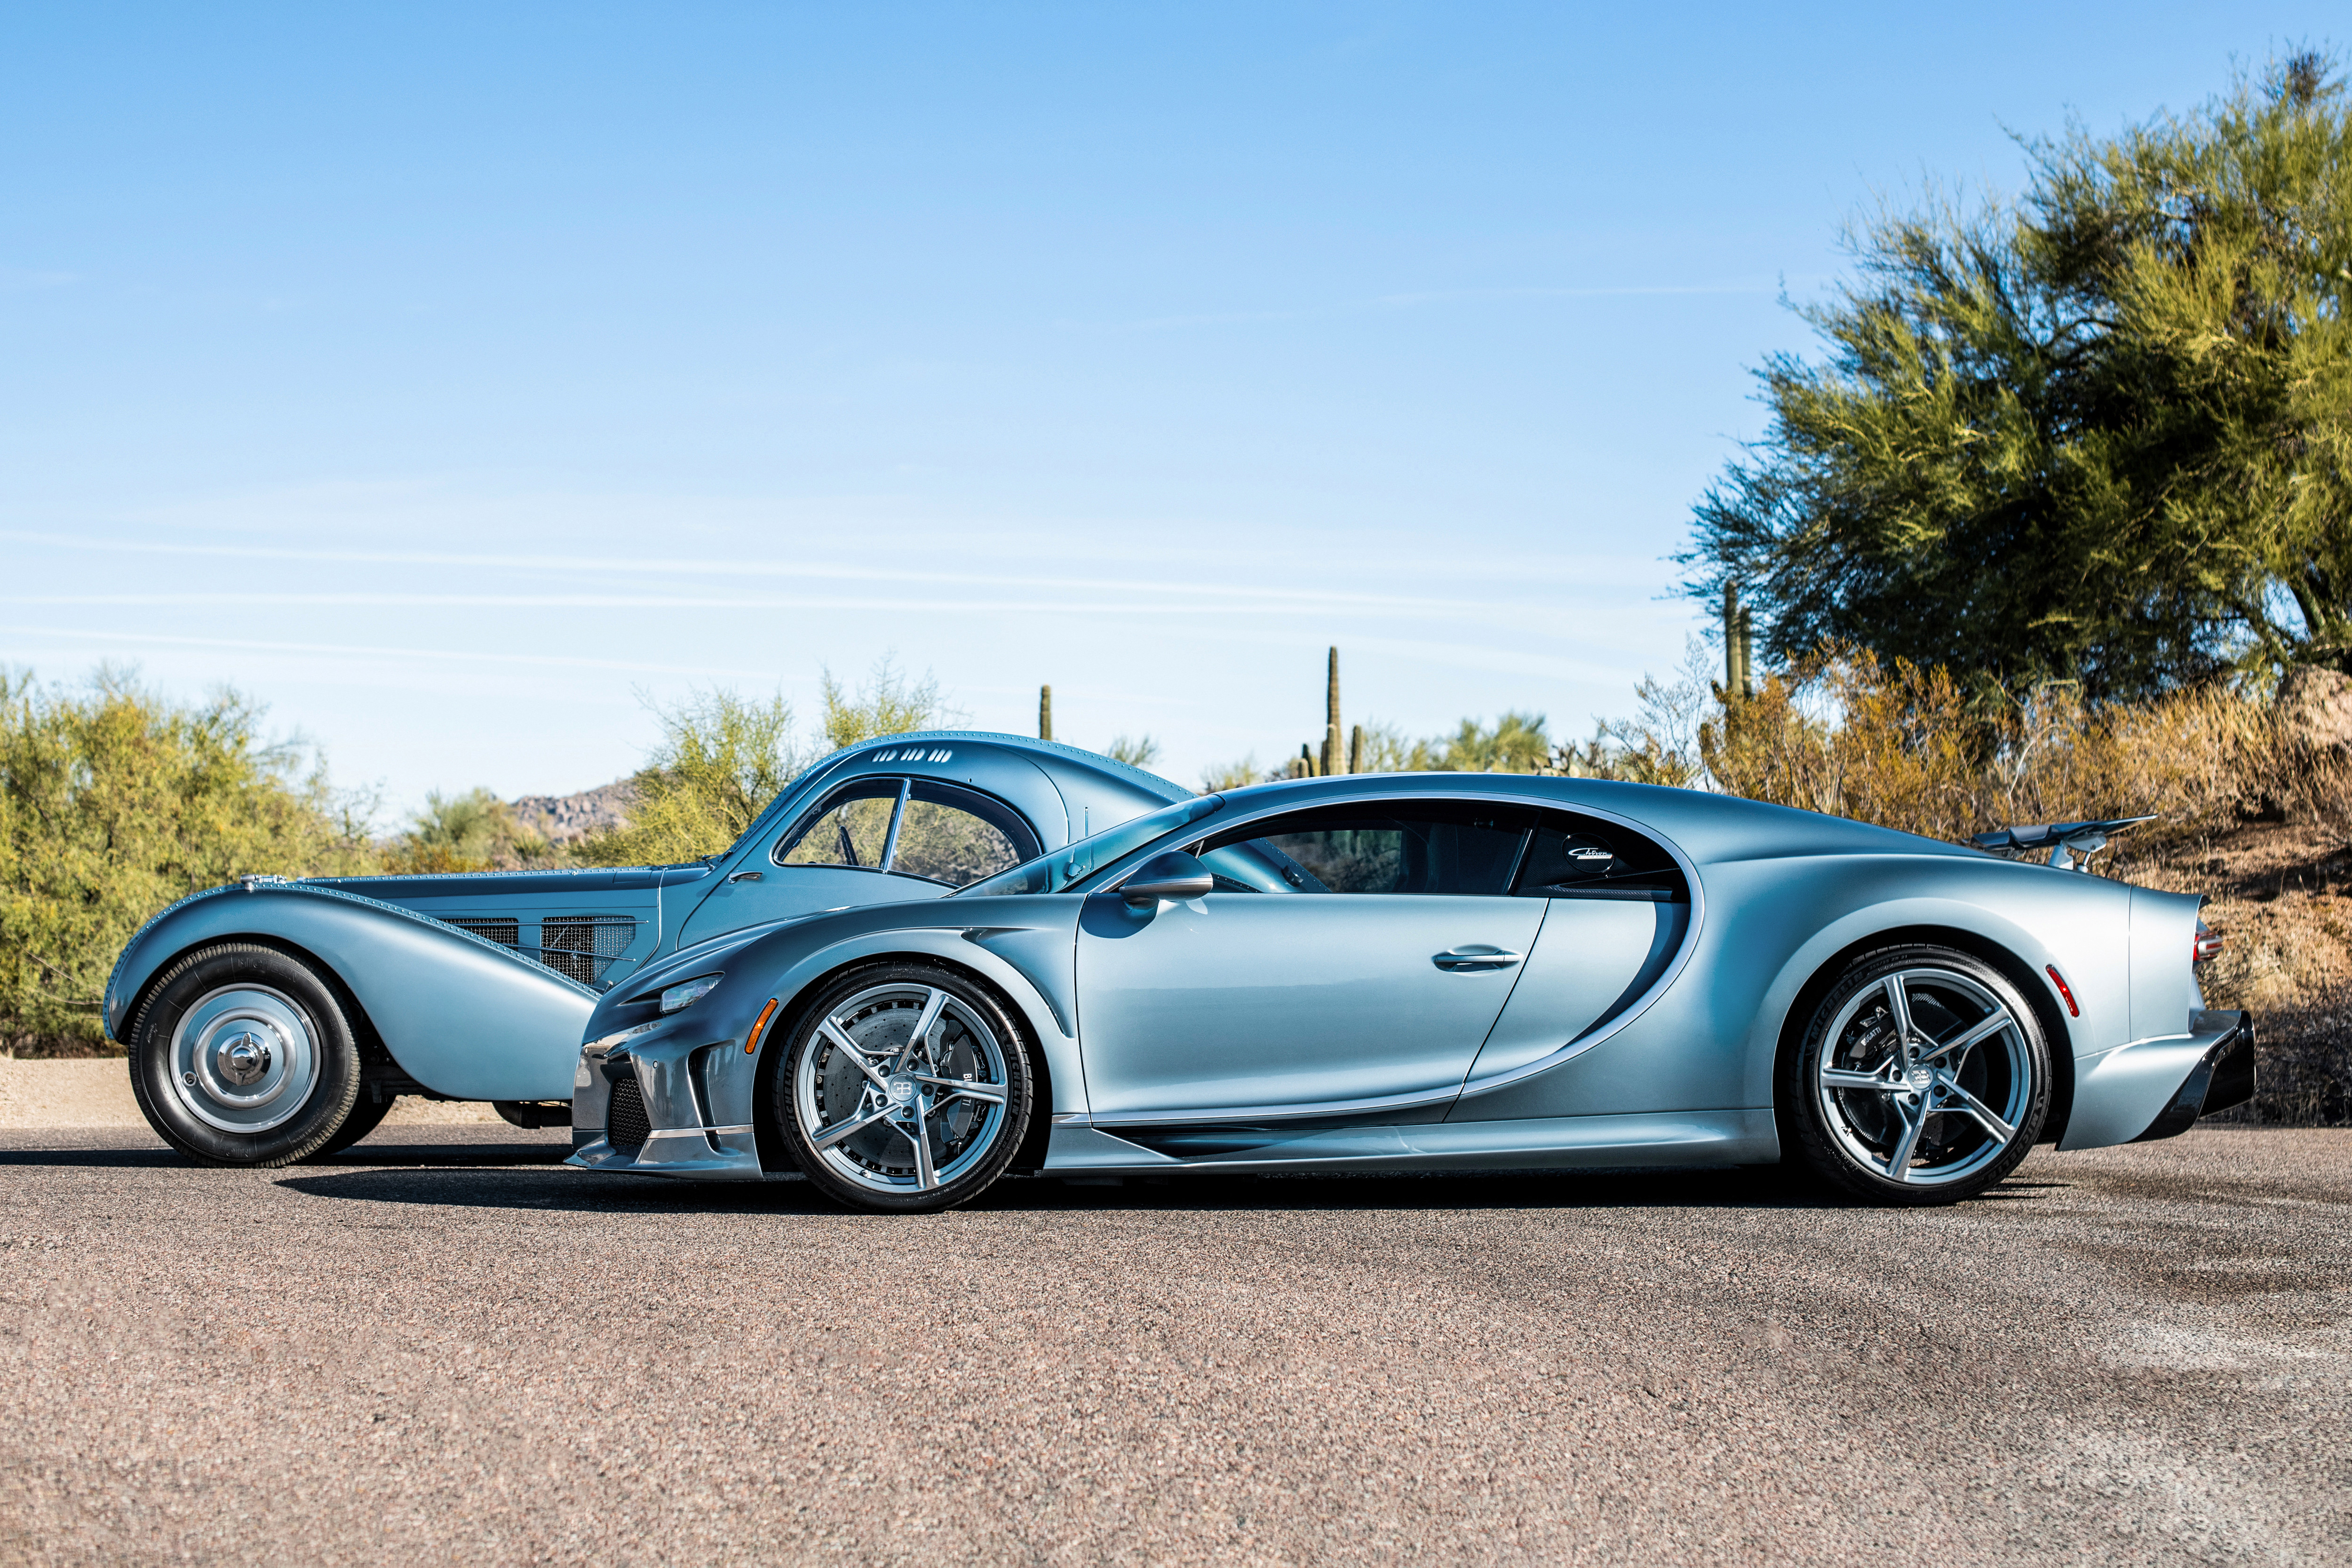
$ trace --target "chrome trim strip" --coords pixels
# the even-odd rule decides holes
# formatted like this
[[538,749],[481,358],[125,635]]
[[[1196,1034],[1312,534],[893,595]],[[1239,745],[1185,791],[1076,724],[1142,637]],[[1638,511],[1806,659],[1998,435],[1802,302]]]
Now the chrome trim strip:
[[749,1134],[753,1129],[750,1124],[688,1128],[657,1129],[649,1134],[646,1142],[649,1145],[661,1139],[686,1137],[700,1138],[712,1134]]

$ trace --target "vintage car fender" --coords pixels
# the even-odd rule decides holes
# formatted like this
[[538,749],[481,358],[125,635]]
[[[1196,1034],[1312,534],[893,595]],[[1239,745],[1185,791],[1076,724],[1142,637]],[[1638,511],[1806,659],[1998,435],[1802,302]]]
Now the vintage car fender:
[[399,1067],[425,1089],[455,1099],[516,1101],[562,1100],[570,1096],[579,1040],[597,999],[596,992],[494,943],[426,915],[338,889],[257,879],[240,885],[206,890],[172,905],[147,924],[125,947],[108,982],[103,1003],[109,1034],[122,1040],[146,993],[173,957],[211,942],[245,940],[291,951],[341,984]]

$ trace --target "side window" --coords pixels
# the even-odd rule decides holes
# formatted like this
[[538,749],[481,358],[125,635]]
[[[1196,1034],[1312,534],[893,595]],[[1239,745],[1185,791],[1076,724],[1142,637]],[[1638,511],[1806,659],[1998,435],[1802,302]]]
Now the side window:
[[901,780],[895,778],[867,778],[850,782],[833,793],[782,841],[773,858],[780,864],[880,869],[887,845],[889,826],[901,789]]
[[1685,903],[1689,894],[1679,866],[1664,848],[1638,833],[1616,824],[1562,811],[1541,811],[1528,855],[1512,891],[1527,897],[1614,898]]
[[1004,804],[977,792],[928,779],[913,780],[898,831],[895,852],[888,870],[962,888],[1021,863],[1042,852],[1042,847],[1025,821]]
[[938,780],[889,778],[857,779],[835,790],[782,839],[773,859],[784,866],[825,866],[890,872],[961,887],[1022,863],[1043,852],[1036,835],[1017,811],[987,795]]
[[1406,800],[1349,804],[1314,809],[1241,827],[1203,841],[1200,852],[1223,884],[1276,892],[1492,896],[1510,892],[1533,826],[1534,813],[1518,808],[1452,800]]

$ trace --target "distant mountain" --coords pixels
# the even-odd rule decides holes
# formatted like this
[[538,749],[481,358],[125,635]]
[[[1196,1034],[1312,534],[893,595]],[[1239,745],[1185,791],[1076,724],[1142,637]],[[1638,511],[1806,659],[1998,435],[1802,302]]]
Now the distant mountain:
[[634,796],[630,781],[624,779],[566,796],[526,796],[509,803],[519,825],[559,844],[576,841],[594,831],[625,825]]

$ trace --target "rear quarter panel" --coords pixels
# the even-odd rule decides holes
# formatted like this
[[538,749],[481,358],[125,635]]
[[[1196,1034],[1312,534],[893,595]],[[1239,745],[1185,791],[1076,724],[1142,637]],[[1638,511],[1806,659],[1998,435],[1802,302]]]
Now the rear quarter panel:
[[1926,929],[1963,932],[2011,954],[2046,988],[2043,967],[2054,963],[2072,984],[2084,1012],[2053,1049],[2087,1056],[2132,1038],[2130,888],[2099,879],[1970,855],[1851,853],[1753,856],[1699,863],[1700,902],[1691,960],[1675,982],[1644,1010],[1620,1022],[1601,1040],[1562,1059],[1496,1083],[1469,1082],[1451,1120],[1761,1108],[1772,1105],[1775,1065],[1782,1033],[1805,987],[1851,950]]

